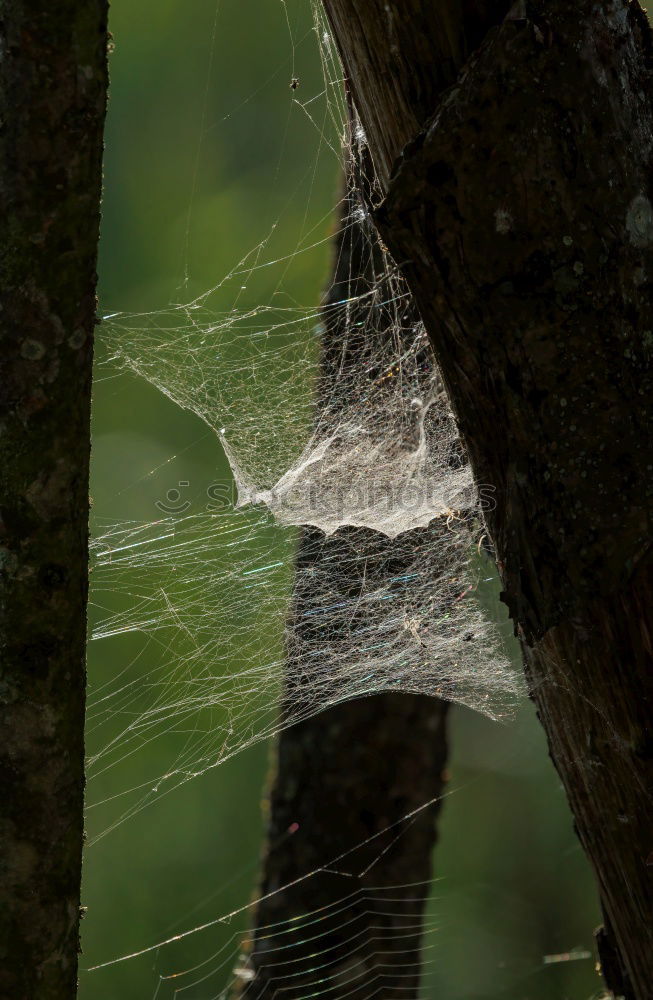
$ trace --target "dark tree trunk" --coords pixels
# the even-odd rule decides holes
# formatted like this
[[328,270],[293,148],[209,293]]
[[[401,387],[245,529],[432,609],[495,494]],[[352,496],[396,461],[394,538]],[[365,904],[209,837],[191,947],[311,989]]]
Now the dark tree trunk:
[[336,706],[283,732],[279,738],[276,773],[269,802],[268,842],[253,942],[242,971],[239,995],[258,1000],[281,996],[297,1000],[325,990],[335,999],[363,1000],[375,993],[410,1000],[418,997],[423,911],[428,894],[439,792],[443,789],[443,766],[446,756],[444,703],[423,696],[382,694]]
[[[510,611],[522,642],[531,692],[571,805],[580,839],[593,865],[607,921],[598,939],[606,983],[618,995],[644,1000],[653,997],[653,833],[652,764],[653,649],[651,523],[653,486],[652,395],[653,266],[651,33],[637,1],[519,0],[499,27],[489,27],[504,14],[504,3],[483,5],[490,19],[476,32],[473,4],[324,0],[386,193],[376,217],[383,236],[405,273],[431,337],[478,481],[496,488],[497,506],[487,515]],[[440,79],[451,52],[440,44],[445,25],[454,23],[475,49],[456,81]],[[441,83],[453,85],[438,97]]]
[[101,177],[102,137],[106,95],[107,0],[5,0],[0,16],[0,391],[0,651],[2,678],[0,729],[0,777],[2,808],[0,835],[0,996],[19,1000],[66,1000],[76,994],[83,814],[83,748],[87,572],[87,538],[90,392]]
[[[242,964],[235,995],[261,1000],[282,996],[296,1000],[326,990],[333,999],[391,995],[399,1000],[413,1000],[418,995],[423,912],[428,893],[437,816],[447,754],[445,702],[420,695],[385,693],[336,705],[280,733],[269,805],[268,837],[253,938]],[[347,604],[338,623],[330,616],[328,642],[357,633],[367,609],[353,615],[341,577],[351,569],[351,598],[361,584],[355,574],[357,554],[364,561],[366,578],[384,584],[388,577],[406,572],[406,545],[368,529],[344,527],[327,539],[316,529],[304,528],[297,558],[298,575],[290,634],[314,647],[315,618],[298,612],[324,603],[324,592],[338,594]],[[351,221],[359,199],[352,183],[336,245],[334,279],[325,308],[322,367],[326,380],[341,365],[348,368],[347,351],[360,364],[360,351],[373,346],[347,337],[369,305],[352,305],[346,317],[332,305],[369,292],[385,264],[369,221]],[[289,645],[284,714],[302,711],[302,699],[315,700],[315,679],[311,662]],[[307,568],[319,574],[323,586],[318,593]],[[372,337],[388,337],[388,330],[375,327]]]

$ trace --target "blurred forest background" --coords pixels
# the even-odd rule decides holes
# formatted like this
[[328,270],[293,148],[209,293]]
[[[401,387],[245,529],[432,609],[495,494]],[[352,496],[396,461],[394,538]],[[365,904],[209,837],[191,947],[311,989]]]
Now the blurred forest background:
[[[191,0],[112,0],[111,17],[115,48],[112,55],[100,269],[100,316],[120,310],[157,311],[210,290],[277,225],[263,255],[266,260],[289,255],[293,258],[215,292],[217,309],[268,303],[274,294],[286,304],[316,305],[329,272],[328,236],[339,188],[338,160],[327,144],[335,138],[320,93],[323,87],[309,0]],[[600,920],[592,881],[530,703],[522,706],[513,722],[499,724],[458,706],[451,711],[451,780],[441,818],[429,917],[422,996],[450,1000],[586,1000],[601,993],[594,967],[592,929]],[[159,742],[116,770],[90,772],[83,901],[89,910],[83,922],[81,1000],[165,1000],[188,981],[159,979],[203,962],[210,978],[178,995],[193,1000],[219,996],[231,973],[239,933],[248,925],[247,912],[157,951],[89,973],[88,967],[131,953],[245,907],[255,890],[262,839],[261,803],[271,748],[261,743],[158,800],[93,844],[120,811],[115,797],[167,767]],[[159,519],[156,503],[177,489],[194,514],[204,509],[207,485],[231,475],[218,440],[196,417],[182,411],[149,385],[106,364],[112,348],[110,328],[100,335],[94,408],[93,532],[113,521]],[[156,666],[162,648],[130,634],[90,643],[89,696],[92,705],[130,663],[130,676]],[[89,712],[88,750],[92,755],[111,734],[96,729]],[[95,594],[92,621],[102,617],[111,596]],[[282,620],[264,640],[280,647]],[[576,951],[592,956],[561,962],[549,958]]]

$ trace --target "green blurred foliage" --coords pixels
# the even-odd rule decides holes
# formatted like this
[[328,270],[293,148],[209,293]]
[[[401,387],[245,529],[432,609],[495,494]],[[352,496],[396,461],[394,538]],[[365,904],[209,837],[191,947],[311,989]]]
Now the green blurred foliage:
[[[328,274],[328,235],[338,187],[338,165],[326,142],[335,138],[319,99],[310,105],[313,123],[293,99],[308,100],[323,89],[308,0],[240,2],[233,0],[112,0],[111,106],[107,130],[100,274],[100,314],[126,310],[154,312],[212,289],[260,242],[269,237],[260,259],[293,258],[222,285],[210,299],[217,309],[264,303],[315,305]],[[515,722],[501,726],[466,710],[453,709],[451,779],[442,815],[430,912],[439,928],[428,935],[423,996],[453,1000],[484,998],[519,1000],[585,1000],[601,989],[591,960],[545,963],[546,955],[593,948],[591,929],[599,921],[594,888],[531,706],[526,705]],[[246,906],[255,887],[262,834],[260,803],[269,749],[260,744],[154,802],[86,850],[83,895],[86,907],[80,980],[81,1000],[172,998],[176,982],[158,978],[206,961],[205,972],[220,967],[220,950],[247,926]],[[216,437],[195,417],[180,410],[151,387],[106,365],[112,341],[100,337],[94,405],[93,530],[97,536],[108,522],[159,518],[155,502],[183,481],[194,511],[201,510],[207,485],[230,474]],[[124,677],[136,682],[129,712],[139,707],[138,681],[163,656],[160,646],[129,634],[90,644],[89,689],[91,704]],[[165,743],[129,756],[121,768],[90,776],[87,825],[90,842],[120,813],[125,791],[166,770]],[[141,949],[237,910],[240,915],[162,949],[91,973],[89,967]],[[178,996],[194,1000],[216,996],[231,970],[228,962],[222,972]],[[91,624],[126,598],[95,593]],[[96,729],[90,712],[87,749],[93,754],[110,733]],[[315,242],[316,249],[295,255],[295,249]],[[280,644],[281,621],[269,645]],[[292,77],[301,80],[298,93],[289,88]],[[253,626],[234,619],[234,628]]]

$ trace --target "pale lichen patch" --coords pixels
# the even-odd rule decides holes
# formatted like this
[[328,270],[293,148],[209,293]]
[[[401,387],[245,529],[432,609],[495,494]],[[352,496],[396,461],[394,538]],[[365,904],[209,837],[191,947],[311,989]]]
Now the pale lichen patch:
[[39,341],[28,338],[22,342],[20,353],[25,360],[36,361],[42,359],[46,351],[44,344]]
[[69,338],[67,342],[70,347],[75,350],[79,349],[84,343],[86,339],[86,333],[84,329],[80,328],[76,328]]
[[514,221],[512,215],[503,206],[496,209],[494,215],[496,232],[502,235],[506,235],[512,230]]
[[653,240],[653,209],[649,200],[644,194],[638,194],[631,202],[626,213],[626,228],[631,242],[635,247],[642,249],[648,246]]

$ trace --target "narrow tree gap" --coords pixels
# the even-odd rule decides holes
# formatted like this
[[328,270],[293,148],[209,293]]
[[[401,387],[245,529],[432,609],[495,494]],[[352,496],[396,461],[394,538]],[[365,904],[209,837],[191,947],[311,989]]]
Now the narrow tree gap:
[[[279,736],[268,810],[268,832],[253,944],[241,963],[234,996],[268,1000],[281,994],[299,1000],[319,988],[337,997],[365,998],[373,990],[405,1000],[418,997],[423,911],[428,894],[437,816],[445,779],[447,702],[419,695],[385,693],[340,704],[283,731]],[[343,565],[356,566],[356,552],[363,553],[365,579],[383,582],[406,571],[406,547],[370,529],[347,527],[325,539],[316,528],[303,528],[296,568],[319,574],[321,587],[312,587],[310,574],[301,573],[301,593],[296,587],[291,615],[302,615],[294,623],[294,645],[287,650],[285,699],[291,712],[315,697],[315,682],[301,645],[319,625],[310,608],[322,599],[329,576],[339,588]],[[373,290],[384,267],[381,250],[360,198],[360,175],[351,161],[339,232],[334,245],[334,276],[325,305],[322,340],[322,368],[325,384],[352,351],[359,365],[362,351],[370,351],[370,386],[382,372],[374,372],[374,345],[351,336],[357,325],[357,310],[367,315],[370,303],[356,304],[356,298]],[[344,636],[365,625],[366,607],[353,614],[348,606],[339,624]],[[391,316],[383,313],[382,293],[373,337],[389,337]],[[352,576],[349,596],[354,600],[361,581]],[[328,307],[352,299],[348,313]],[[417,534],[431,533],[436,544],[438,528],[417,530]],[[337,640],[331,620],[328,641]],[[333,860],[333,869],[321,870]]]
[[532,696],[572,808],[579,837],[593,865],[607,919],[599,938],[604,976],[614,995],[643,1000],[653,997],[652,776],[653,652],[651,536],[653,477],[650,431],[653,219],[650,188],[652,135],[650,26],[636,0],[605,3],[519,2],[499,27],[476,32],[477,47],[441,101],[434,100],[426,122],[408,89],[411,68],[413,92],[435,94],[439,67],[448,64],[452,48],[438,49],[440,10],[416,8],[407,28],[403,4],[324,0],[380,177],[387,179],[386,198],[376,215],[382,234],[406,276],[432,339],[478,482],[495,487],[498,506],[487,514],[507,603],[522,643]]
[[0,781],[4,815],[0,832],[0,995],[15,1000],[71,1000],[76,994],[83,828],[86,605],[88,568],[88,479],[90,444],[90,400],[103,132],[107,85],[107,0],[6,0],[0,18],[0,291],[0,657],[2,672],[0,728]]

